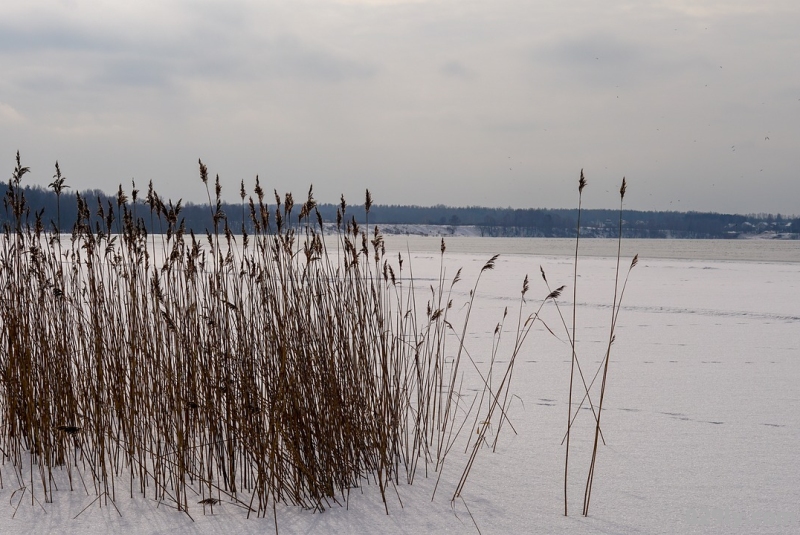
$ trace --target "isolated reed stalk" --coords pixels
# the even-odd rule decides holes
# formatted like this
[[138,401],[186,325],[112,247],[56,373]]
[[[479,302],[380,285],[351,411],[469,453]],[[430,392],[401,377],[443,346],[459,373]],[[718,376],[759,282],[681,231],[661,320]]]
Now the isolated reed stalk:
[[577,300],[577,276],[578,258],[581,224],[582,192],[586,184],[586,180],[584,176],[583,170],[581,170],[579,181],[579,197],[576,234],[573,280],[572,334],[570,338],[571,350],[571,361],[569,387],[567,428],[565,454],[564,483],[564,515],[568,516],[568,471],[571,429],[572,421],[572,405],[573,393],[574,373],[576,362],[576,322]]
[[[620,189],[620,202],[618,236],[618,246],[616,262],[614,295],[612,303],[612,315],[608,342],[602,365],[603,371],[596,421],[592,455],[585,491],[583,509],[583,515],[588,516],[589,505],[595,471],[599,437],[600,433],[600,423],[607,382],[607,376],[610,359],[611,347],[615,340],[615,326],[621,304],[622,294],[618,295],[619,285],[619,272],[621,253],[622,231],[622,205],[626,191],[626,181],[624,177]],[[638,262],[638,254],[632,261],[628,273]],[[623,293],[627,282],[627,275],[623,287]]]

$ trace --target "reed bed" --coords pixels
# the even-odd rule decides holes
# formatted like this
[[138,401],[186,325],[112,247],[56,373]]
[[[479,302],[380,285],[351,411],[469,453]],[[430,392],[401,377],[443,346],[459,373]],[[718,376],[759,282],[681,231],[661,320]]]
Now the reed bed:
[[[461,275],[446,280],[444,268],[424,304],[404,257],[388,258],[379,229],[347,218],[347,204],[341,199],[335,236],[325,236],[312,191],[297,207],[290,193],[268,205],[257,178],[252,197],[241,188],[243,217],[239,234],[221,207],[221,188],[200,162],[200,177],[207,190],[213,226],[203,237],[187,231],[181,218],[181,203],[163,202],[151,186],[143,199],[135,189],[128,195],[120,188],[115,203],[99,204],[78,196],[79,218],[68,235],[27,206],[20,184],[27,170],[18,159],[5,202],[8,215],[0,248],[0,391],[0,457],[13,468],[14,480],[0,483],[13,490],[17,508],[24,498],[40,505],[53,500],[60,485],[95,498],[90,504],[113,505],[122,495],[152,498],[186,513],[223,502],[237,504],[249,515],[274,515],[277,503],[319,510],[348,501],[349,490],[364,484],[377,484],[386,505],[400,482],[411,484],[418,474],[440,473],[459,438],[470,452],[452,499],[461,495],[476,456],[505,425],[514,360],[539,314],[522,311],[529,280],[523,283],[516,337],[506,368],[492,371],[502,329],[498,325],[490,367],[480,371],[466,348],[469,316],[480,276],[471,291],[465,314],[453,314],[453,290]],[[472,397],[461,394],[464,367],[474,368],[484,388]],[[51,185],[59,193],[65,186],[59,167]],[[559,296],[560,289],[542,299],[540,307]],[[495,256],[482,267],[481,274],[494,268]],[[147,234],[145,219],[161,233]],[[368,215],[372,197],[367,191],[365,205]]]

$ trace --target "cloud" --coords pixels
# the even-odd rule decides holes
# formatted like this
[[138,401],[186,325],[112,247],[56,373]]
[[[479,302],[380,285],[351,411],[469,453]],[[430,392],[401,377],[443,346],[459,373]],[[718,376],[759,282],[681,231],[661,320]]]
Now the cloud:
[[133,88],[156,87],[164,88],[170,85],[173,72],[169,65],[158,58],[138,56],[140,57],[133,57],[109,58],[91,80],[92,85],[99,84],[105,86],[126,87]]
[[[166,181],[182,194],[178,181],[161,169],[180,170],[187,161],[191,178],[198,155],[219,166],[220,174],[240,177],[269,172],[288,190],[294,181],[318,183],[320,194],[350,184],[357,190],[374,177],[387,177],[382,196],[392,201],[422,202],[415,192],[442,183],[437,203],[524,203],[512,180],[523,179],[523,163],[499,167],[495,159],[530,155],[529,171],[552,177],[577,166],[645,176],[676,188],[693,167],[728,172],[719,160],[743,156],[745,138],[770,136],[757,158],[774,158],[779,140],[790,147],[797,137],[791,121],[800,103],[797,68],[797,3],[780,0],[760,4],[745,0],[623,2],[498,0],[494,2],[439,0],[226,0],[140,0],[134,3],[96,0],[28,0],[5,5],[0,30],[0,142],[26,150],[26,143],[67,162],[70,154],[93,153],[81,172],[99,183],[126,166],[124,174]],[[738,151],[715,156],[708,148],[736,143]],[[685,169],[666,168],[678,161],[692,161]]]
[[310,80],[336,82],[351,78],[368,78],[374,76],[377,71],[377,67],[369,63],[355,60],[337,55],[322,49],[311,46],[292,36],[283,36],[268,43],[263,49],[264,55],[253,62],[257,66],[261,63],[266,69],[267,73],[273,76],[287,76]]
[[248,22],[245,16],[229,12],[217,13],[218,7],[211,6],[199,13],[195,9],[168,32],[143,20],[133,20],[122,28],[121,20],[111,20],[103,28],[77,20],[66,19],[57,26],[47,20],[29,20],[22,24],[0,23],[0,63],[23,75],[18,82],[34,84],[36,80],[48,76],[60,79],[59,86],[66,90],[70,83],[75,89],[86,90],[86,84],[135,88],[146,87],[171,87],[176,78],[232,83],[262,79],[291,78],[321,82],[337,82],[348,79],[361,79],[373,76],[378,70],[374,63],[354,58],[288,31],[266,31],[258,24]]
[[636,39],[627,39],[604,33],[598,33],[584,37],[563,39],[548,46],[537,49],[534,55],[536,62],[550,65],[555,71],[580,80],[594,87],[611,87],[623,85],[628,86],[645,83],[653,83],[660,79],[670,77],[685,69],[706,68],[711,64],[696,51],[683,52],[682,47],[674,47],[670,50],[665,50],[652,43]]
[[22,53],[39,52],[48,50],[69,51],[87,51],[96,50],[111,51],[119,48],[120,43],[118,38],[106,34],[96,29],[89,29],[78,26],[69,26],[50,24],[46,22],[21,25],[5,22],[0,24],[0,54],[11,53]]
[[455,60],[449,60],[440,67],[440,73],[447,77],[462,79],[470,79],[474,77],[474,73],[460,62]]
[[431,3],[433,0],[333,0],[334,3],[346,5],[358,5],[376,7],[403,4],[416,4]]
[[701,2],[694,0],[662,0],[659,5],[662,9],[676,12],[687,16],[706,19],[734,15],[750,15],[755,14],[774,13],[776,9],[787,10],[796,9],[796,2],[792,0],[773,0],[769,2],[753,2],[749,0],[708,0]]
[[19,124],[24,122],[25,118],[22,114],[9,104],[0,101],[0,121],[7,124]]

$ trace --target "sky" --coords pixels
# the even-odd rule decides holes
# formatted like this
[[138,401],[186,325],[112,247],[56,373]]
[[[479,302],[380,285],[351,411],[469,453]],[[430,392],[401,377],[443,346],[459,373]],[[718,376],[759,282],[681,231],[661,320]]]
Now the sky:
[[361,203],[368,187],[377,204],[566,208],[577,206],[577,181],[582,168],[588,181],[582,205],[594,208],[615,208],[623,175],[628,181],[627,209],[800,214],[800,67],[800,4],[795,0],[490,0],[300,0],[150,1],[29,0],[4,3],[0,28],[0,176],[11,177],[16,150],[30,169],[26,184],[48,185],[57,160],[72,189],[130,190],[132,179],[142,191],[150,180],[162,197],[203,203],[207,195],[199,178],[198,158],[219,175],[226,200],[237,200],[242,179],[250,191],[257,174],[265,188],[303,198],[312,184],[317,201]]

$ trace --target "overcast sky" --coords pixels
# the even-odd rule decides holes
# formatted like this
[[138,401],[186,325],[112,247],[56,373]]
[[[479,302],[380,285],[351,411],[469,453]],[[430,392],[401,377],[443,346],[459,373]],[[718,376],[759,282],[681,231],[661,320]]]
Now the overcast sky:
[[350,203],[362,202],[366,187],[381,204],[575,207],[581,167],[590,181],[584,193],[585,206],[614,208],[621,177],[628,178],[627,209],[800,214],[800,3],[796,0],[582,0],[292,0],[158,1],[28,0],[3,3],[0,31],[0,164],[10,178],[16,149],[31,169],[29,184],[49,184],[57,159],[72,188],[130,189],[131,178],[143,190],[151,179],[161,196],[202,202],[206,195],[198,176],[198,157],[220,176],[228,200],[237,199],[239,181],[251,185],[257,173],[265,187],[302,197],[313,182],[316,200],[335,203],[342,192]]

